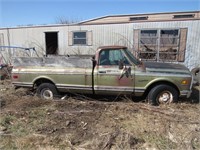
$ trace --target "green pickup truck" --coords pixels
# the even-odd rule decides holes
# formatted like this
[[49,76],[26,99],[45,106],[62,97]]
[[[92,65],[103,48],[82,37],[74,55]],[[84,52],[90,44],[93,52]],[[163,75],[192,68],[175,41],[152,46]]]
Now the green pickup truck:
[[123,46],[106,46],[102,47],[99,47],[94,57],[78,56],[63,56],[39,58],[13,58],[12,83],[17,87],[22,87],[33,88],[39,96],[45,99],[52,99],[61,93],[78,93],[85,94],[120,95],[145,96],[149,103],[153,105],[158,105],[164,103],[168,103],[177,102],[179,97],[185,96],[190,97],[193,79],[190,71],[185,66],[178,64],[151,62],[142,62],[135,58],[127,48]]

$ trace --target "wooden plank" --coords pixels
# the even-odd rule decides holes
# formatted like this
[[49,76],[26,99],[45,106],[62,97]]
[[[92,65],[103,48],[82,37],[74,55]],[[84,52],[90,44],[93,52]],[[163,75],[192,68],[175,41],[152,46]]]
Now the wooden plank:
[[0,33],[0,46],[4,46],[4,34],[2,33]]
[[135,51],[134,55],[137,56],[137,52],[139,51],[139,42],[140,36],[139,38],[140,33],[140,29],[134,29],[133,41],[134,47],[134,53]]
[[92,31],[87,31],[87,45],[90,46],[92,45],[93,41]]
[[73,45],[73,32],[71,31],[69,32],[68,33],[68,45],[71,46]]
[[180,33],[179,48],[179,52],[178,61],[183,62],[185,59],[185,52],[186,48],[187,34],[188,29],[186,28],[182,28],[180,29]]

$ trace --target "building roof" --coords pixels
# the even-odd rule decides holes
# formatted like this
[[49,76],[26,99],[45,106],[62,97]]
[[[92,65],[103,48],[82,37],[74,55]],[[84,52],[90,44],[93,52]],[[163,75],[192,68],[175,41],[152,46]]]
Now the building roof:
[[154,13],[136,14],[116,15],[110,15],[97,18],[84,21],[80,22],[79,24],[85,25],[100,24],[108,24],[125,23],[131,23],[146,22],[150,22],[167,21],[177,21],[194,20],[200,20],[200,11],[188,11],[186,12],[174,12],[158,13]]
[[34,28],[53,27],[71,26],[84,25],[89,25],[108,24],[114,24],[131,23],[150,22],[177,21],[196,20],[200,20],[200,11],[188,11],[184,12],[172,12],[154,13],[135,14],[117,15],[110,15],[96,18],[84,21],[78,23],[68,24],[56,24],[38,25],[23,26],[11,27],[5,27],[1,28],[0,26],[0,30],[7,29],[11,29],[30,28]]

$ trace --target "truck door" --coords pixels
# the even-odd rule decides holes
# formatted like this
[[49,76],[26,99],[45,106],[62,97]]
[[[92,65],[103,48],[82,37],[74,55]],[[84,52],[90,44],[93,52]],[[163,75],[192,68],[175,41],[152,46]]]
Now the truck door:
[[[111,50],[105,49],[107,50],[102,50],[99,55],[99,59],[96,66],[94,70],[94,89],[96,94],[130,94],[133,92],[134,84],[134,71],[133,67],[129,61],[126,57],[123,51],[124,50],[114,49],[109,49]],[[123,60],[123,68],[119,69],[119,63],[122,62]]]

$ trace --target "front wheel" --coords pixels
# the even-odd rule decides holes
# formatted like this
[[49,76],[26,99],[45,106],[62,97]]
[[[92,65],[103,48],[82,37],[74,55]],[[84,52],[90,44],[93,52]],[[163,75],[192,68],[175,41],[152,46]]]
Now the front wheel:
[[178,92],[174,87],[166,85],[158,85],[151,89],[151,90],[148,95],[148,101],[151,105],[155,105],[164,104],[174,103],[178,101]]
[[51,99],[52,100],[57,94],[58,96],[58,92],[56,88],[53,84],[49,83],[43,83],[40,85],[39,86],[36,91],[37,95],[40,97],[44,99],[50,100]]

